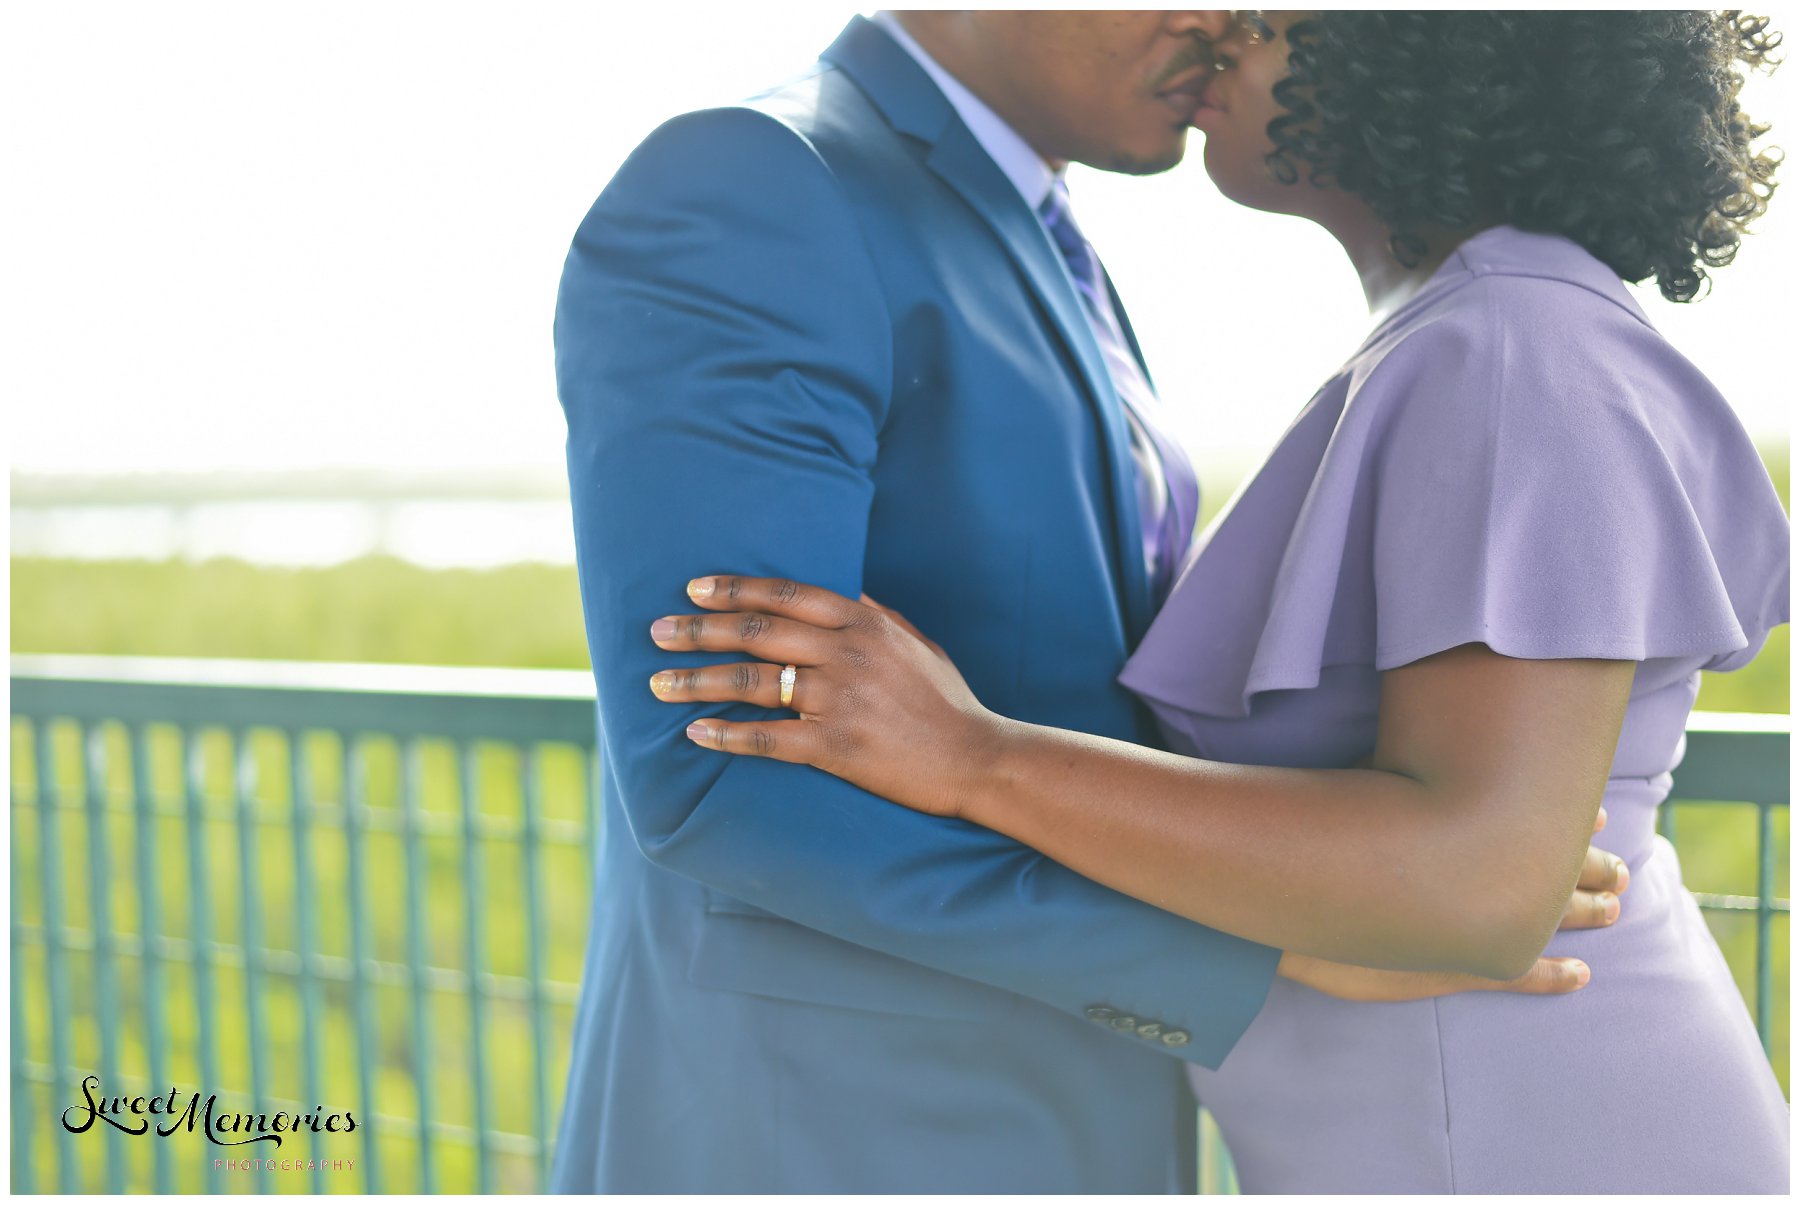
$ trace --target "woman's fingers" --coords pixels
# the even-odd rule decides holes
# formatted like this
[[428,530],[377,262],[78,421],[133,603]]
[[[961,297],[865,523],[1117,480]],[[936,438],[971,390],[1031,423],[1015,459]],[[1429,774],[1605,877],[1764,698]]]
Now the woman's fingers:
[[685,733],[694,743],[723,752],[761,757],[796,763],[811,763],[816,753],[816,744],[819,738],[818,725],[807,720],[793,720],[762,722],[730,722],[710,718],[691,722]]
[[848,626],[858,618],[862,609],[859,603],[827,589],[786,579],[716,575],[694,579],[687,584],[688,596],[699,605],[713,611],[755,610],[796,620],[816,627],[832,629]]
[[774,709],[785,706],[799,712],[817,711],[822,700],[823,671],[813,666],[797,668],[791,702],[784,705],[780,700],[780,676],[783,666],[766,663],[749,662],[683,669],[661,670],[650,679],[650,688],[664,702],[743,702]]
[[1593,830],[1595,832],[1601,831],[1605,826],[1607,822],[1607,813],[1604,807],[1600,807],[1598,810]]
[[1618,897],[1610,892],[1597,892],[1578,889],[1572,894],[1558,927],[1562,930],[1602,928],[1614,923],[1619,915],[1620,905]]
[[1589,846],[1576,887],[1589,891],[1608,891],[1618,894],[1625,890],[1629,882],[1629,870],[1623,860],[1604,850]]
[[754,612],[679,616],[659,618],[651,627],[651,639],[661,648],[672,651],[746,652],[769,662],[815,665],[829,661],[835,633],[798,620]]

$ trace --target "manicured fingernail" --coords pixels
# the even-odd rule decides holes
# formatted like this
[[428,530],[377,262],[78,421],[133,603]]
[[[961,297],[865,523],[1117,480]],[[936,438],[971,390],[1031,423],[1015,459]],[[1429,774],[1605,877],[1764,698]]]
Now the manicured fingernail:
[[1571,968],[1578,986],[1584,986],[1589,982],[1591,975],[1590,968],[1583,962],[1571,960]]
[[661,695],[671,690],[674,684],[673,674],[667,671],[660,671],[650,677],[650,687],[654,693]]
[[1603,893],[1603,910],[1606,921],[1610,924],[1616,920],[1620,913],[1620,904],[1617,896],[1609,893]]
[[670,618],[663,618],[654,622],[651,629],[651,634],[654,641],[659,642],[666,642],[675,636],[677,628],[676,620]]
[[1615,891],[1622,892],[1629,883],[1630,875],[1627,865],[1621,860],[1615,867]]
[[715,579],[709,577],[691,580],[687,586],[687,593],[693,599],[698,601],[708,599],[714,591]]
[[699,722],[690,724],[685,730],[687,737],[698,742],[711,740],[710,731],[706,725]]

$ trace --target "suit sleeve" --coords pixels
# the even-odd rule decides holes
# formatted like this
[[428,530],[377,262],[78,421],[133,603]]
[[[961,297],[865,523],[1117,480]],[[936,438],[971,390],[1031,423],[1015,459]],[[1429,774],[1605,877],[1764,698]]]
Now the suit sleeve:
[[1029,996],[1077,1016],[1100,1003],[1187,1030],[1192,1041],[1167,1052],[1216,1067],[1262,1005],[1279,952],[1189,922],[1101,886],[992,831],[907,810],[813,768],[702,750],[681,734],[694,717],[766,718],[759,708],[658,702],[646,686],[656,669],[717,662],[718,654],[667,654],[648,639],[654,618],[694,611],[683,590],[690,577],[719,572],[792,577],[856,597],[861,589],[872,480],[893,374],[890,320],[863,237],[837,181],[809,143],[789,126],[751,109],[721,109],[681,116],[655,132],[624,165],[581,224],[563,274],[555,321],[557,382],[568,425],[567,451],[582,600],[599,701],[601,737],[635,841],[652,862],[799,923],[860,945]]

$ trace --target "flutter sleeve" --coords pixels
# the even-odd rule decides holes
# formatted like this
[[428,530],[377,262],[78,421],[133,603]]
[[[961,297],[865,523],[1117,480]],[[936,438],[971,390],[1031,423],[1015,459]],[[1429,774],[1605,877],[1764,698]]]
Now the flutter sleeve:
[[1717,390],[1638,315],[1576,286],[1527,278],[1491,278],[1472,286],[1454,314],[1421,330],[1363,385],[1379,393],[1368,457],[1375,666],[1384,671],[1470,641],[1519,658],[1703,659],[1707,669],[1735,668],[1756,655],[1771,628],[1788,620],[1788,520],[1753,443]]
[[1245,717],[1259,693],[1316,688],[1332,666],[1371,666],[1386,671],[1462,644],[1478,642],[1517,658],[1690,659],[1710,669],[1733,669],[1749,661],[1788,614],[1788,520],[1753,443],[1716,389],[1632,308],[1573,283],[1536,277],[1494,276],[1472,282],[1372,340],[1315,398],[1196,551],[1119,680],[1178,727],[1182,716]]

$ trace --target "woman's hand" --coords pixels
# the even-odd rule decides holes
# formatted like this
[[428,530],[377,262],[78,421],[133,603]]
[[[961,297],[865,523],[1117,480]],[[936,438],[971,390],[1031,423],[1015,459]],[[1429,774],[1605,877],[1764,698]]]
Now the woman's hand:
[[780,674],[785,663],[797,667],[790,705],[800,719],[734,723],[709,717],[688,726],[690,740],[721,751],[812,765],[906,806],[936,815],[957,816],[974,775],[991,764],[1003,721],[982,707],[944,651],[896,613],[866,598],[857,602],[828,590],[783,579],[720,576],[695,579],[687,588],[691,599],[714,614],[667,617],[652,626],[652,639],[666,651],[748,652],[756,661],[659,672],[650,679],[652,692],[666,702],[741,702],[780,709]]

